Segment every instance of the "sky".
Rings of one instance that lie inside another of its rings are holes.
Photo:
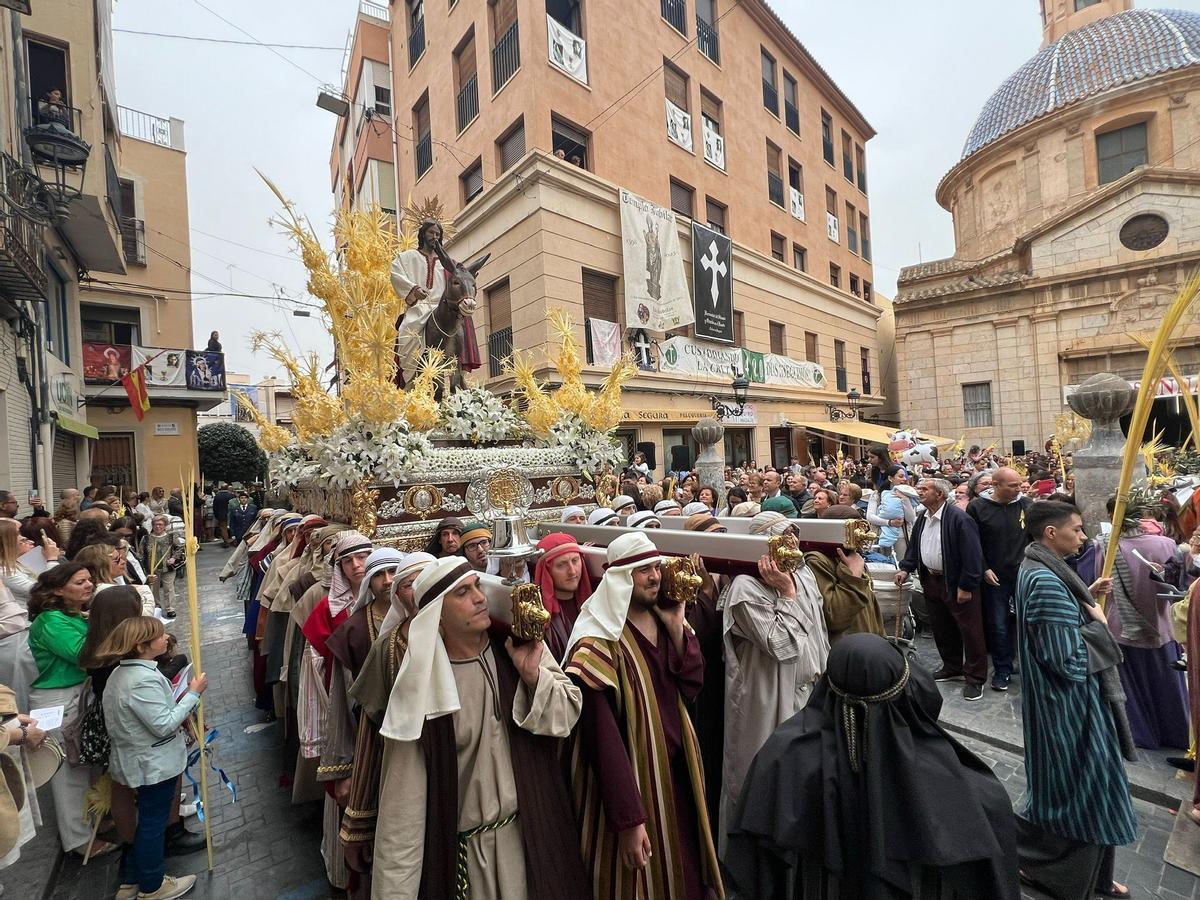
[[[194,291],[217,290],[214,281],[237,293],[304,298],[305,272],[281,230],[268,224],[279,204],[254,171],[267,173],[326,239],[333,203],[328,154],[336,119],[314,105],[322,84],[342,85],[343,50],[358,7],[357,0],[117,0],[114,16],[118,103],[147,113],[185,120]],[[914,0],[774,0],[772,6],[879,133],[867,146],[876,288],[891,297],[900,267],[953,254],[950,216],[934,200],[935,186],[960,156],[963,142],[984,102],[1007,76],[1037,51],[1042,36],[1038,0]],[[260,377],[278,372],[272,361],[249,350],[253,331],[279,332],[294,348],[330,354],[330,343],[317,318],[298,318],[283,310],[290,304],[242,297],[193,300],[196,341],[213,329],[220,330],[229,371]],[[1167,0],[1134,5],[1200,10],[1200,0]],[[337,49],[264,48],[254,41]],[[189,35],[190,41],[143,35],[132,31]],[[245,45],[202,42],[195,37],[249,42]],[[154,248],[174,255],[177,247]]]

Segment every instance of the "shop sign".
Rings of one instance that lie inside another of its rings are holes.
[[[156,436],[178,436],[180,433],[179,424],[176,422],[156,422],[154,432]]]
[[[627,410],[622,411],[622,423],[644,423],[648,424],[661,423],[697,422],[701,419],[716,416],[711,409],[695,410]],[[727,416],[721,420],[723,425],[757,425],[757,409],[755,403],[747,403],[741,416],[733,417]]]
[[[57,412],[73,418],[77,416],[79,408],[78,395],[73,383],[74,377],[72,373],[52,374],[49,380],[49,387],[51,402]]]
[[[697,342],[691,338],[676,336],[661,342],[660,372],[691,377],[702,376],[731,381],[733,368],[743,372],[752,383],[820,389],[826,388],[824,369],[818,364],[796,361],[784,356],[759,353],[736,347],[728,347]]]

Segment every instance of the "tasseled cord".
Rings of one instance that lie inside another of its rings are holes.
[[[868,704],[892,701],[904,691],[910,676],[909,662],[905,658],[903,671],[896,684],[884,691],[875,695],[861,697],[849,694],[839,688],[830,679],[829,686],[842,701],[842,724],[846,739],[851,768],[854,773],[860,773],[862,766],[862,758],[867,739],[865,728],[865,712]],[[859,737],[859,707],[863,714],[863,734]]]

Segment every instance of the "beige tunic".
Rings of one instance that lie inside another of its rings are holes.
[[[822,609],[822,597],[812,570],[806,566],[792,574],[797,596],[791,599],[782,598],[753,575],[739,575],[734,580],[723,602],[723,637],[725,664],[725,720],[721,807],[721,822],[730,822],[741,793],[742,784],[754,756],[779,725],[807,705],[813,683],[824,673],[830,646]],[[724,833],[719,840],[723,852]]]
[[[518,810],[507,728],[500,718],[493,651],[490,645],[479,658],[453,662],[461,708],[454,716],[459,775],[459,832],[502,820]],[[372,879],[372,897],[378,900],[416,900],[422,872],[427,782],[421,743],[385,740]],[[520,817],[510,825],[475,836],[468,841],[468,867],[472,900],[524,900],[527,896],[524,853]],[[547,647],[543,647],[538,685],[532,693],[522,684],[517,690],[512,707],[515,725],[535,734],[560,738],[568,736],[581,713],[582,693],[561,670]]]

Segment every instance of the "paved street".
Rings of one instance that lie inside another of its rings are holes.
[[[284,900],[316,900],[334,895],[326,883],[319,854],[320,803],[293,807],[290,790],[280,787],[282,764],[278,723],[249,734],[244,729],[262,722],[262,714],[254,709],[241,616],[232,584],[222,585],[215,577],[227,554],[211,544],[199,556],[203,665],[211,681],[205,704],[210,724],[220,730],[217,760],[239,787],[236,805],[219,783],[209,782],[214,841],[214,871],[207,874],[204,853],[168,859],[168,872],[199,874],[196,898],[280,898]],[[1192,784],[1161,762],[1166,754],[1142,752],[1142,761],[1129,767],[1139,821],[1138,844],[1118,850],[1117,879],[1130,884],[1134,896],[1200,900],[1200,879],[1162,861],[1180,799],[1191,794]],[[943,723],[992,766],[1019,807],[1026,786],[1021,754],[1020,689],[1017,679],[1008,695],[986,690],[984,701],[969,704],[962,700],[960,683],[943,683]],[[117,884],[116,859],[110,855],[83,867],[77,860],[61,858],[53,824],[49,820],[36,839],[24,849],[19,864],[0,873],[7,897],[52,900],[93,900],[114,895]],[[931,640],[921,638],[917,649],[922,661],[931,666],[936,656]],[[186,643],[188,628],[185,611],[172,629]],[[42,807],[53,813],[47,794]]]

